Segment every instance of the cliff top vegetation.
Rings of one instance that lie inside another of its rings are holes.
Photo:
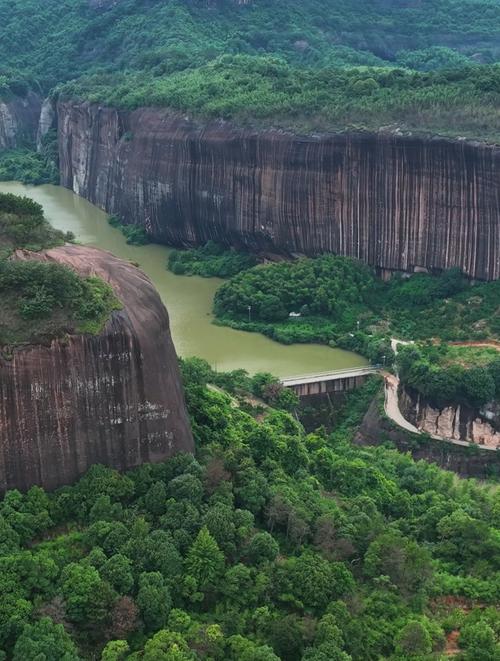
[[[460,69],[425,73],[391,68],[352,67],[348,69],[328,68],[317,69],[292,66],[282,59],[267,56],[227,55],[201,67],[151,79],[138,73],[100,74],[81,78],[59,88],[63,97],[82,99],[128,109],[149,105],[164,107],[190,113],[195,117],[223,118],[245,126],[284,128],[299,131],[379,130],[421,132],[446,136],[474,138],[500,144],[500,65],[470,66]]]
[[[496,0],[422,0],[414,3],[397,0],[283,0],[238,2],[234,0],[195,0],[95,2],[91,0],[26,0],[22,3],[0,0],[0,95],[25,94],[30,87],[48,93],[56,87],[66,94],[129,108],[145,105],[165,106],[199,115],[290,127],[295,130],[336,130],[348,127],[374,130],[391,124],[406,129],[499,141],[498,69],[491,65],[500,61],[500,8]],[[439,70],[443,75],[425,75]]]
[[[66,241],[73,238],[71,234],[67,234],[53,228],[44,217],[42,206],[27,197],[22,197],[11,194],[0,193],[0,257],[8,256],[12,251],[19,248],[36,251],[61,245]]]
[[[500,401],[500,351],[493,348],[469,347],[460,347],[443,344],[428,344],[402,346],[398,352],[397,361],[399,375],[404,384],[413,388],[438,407],[461,404],[477,409],[492,401]]]
[[[0,339],[0,347],[5,347],[31,342],[46,341],[70,332],[99,332],[113,309],[118,309],[120,305],[109,286],[98,278],[82,278],[70,269],[62,265],[35,261],[21,261],[9,259],[13,251],[19,248],[36,251],[61,245],[72,237],[52,228],[44,217],[42,207],[31,199],[8,194],[0,194]]]
[[[431,661],[447,658],[447,639],[458,641],[460,661],[494,660],[499,655],[500,545],[499,491],[456,476],[387,447],[359,448],[350,442],[379,384],[371,382],[349,396],[333,433],[306,434],[295,418],[282,410],[236,406],[226,394],[207,388],[214,375],[202,360],[182,362],[187,400],[196,441],[196,456],[180,455],[162,464],[143,466],[125,475],[97,465],[75,485],[50,494],[35,486],[25,495],[11,490],[0,503],[2,596],[0,626],[0,648],[14,661],[45,657],[70,661],[99,658],[103,661],[358,661],[425,659]],[[224,375],[228,385],[240,376]]]

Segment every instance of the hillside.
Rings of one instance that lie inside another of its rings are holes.
[[[161,464],[144,466],[124,475],[97,465],[78,483],[49,495],[36,487],[24,495],[11,491],[0,504],[3,536],[1,646],[14,661],[39,658],[45,650],[51,659],[119,661],[373,661],[442,660],[458,639],[461,661],[492,661],[498,657],[500,547],[498,493],[476,483],[458,481],[449,473],[387,448],[357,448],[349,440],[378,386],[376,382],[351,395],[334,434],[306,434],[296,420],[281,410],[235,407],[226,395],[205,387],[214,374],[201,360],[183,362],[187,400],[197,444],[196,456],[180,455]],[[238,373],[224,376],[228,385],[242,379]]]
[[[147,105],[161,105],[209,116],[276,123],[304,130],[358,126],[371,129],[395,123],[408,128],[448,134],[460,129],[467,136],[498,140],[498,96],[500,88],[498,68],[489,66],[500,60],[500,5],[494,0],[421,0],[417,1],[357,0],[350,3],[289,0],[237,2],[233,0],[174,0],[170,2],[126,0],[115,2],[80,0],[11,2],[0,0],[0,94],[22,94],[32,87],[47,94],[59,84],[84,77],[82,82],[63,88],[64,93],[129,108]],[[446,75],[428,76],[391,71],[396,67],[420,71],[446,70]]]

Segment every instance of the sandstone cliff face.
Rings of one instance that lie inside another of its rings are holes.
[[[39,117],[36,134],[36,143],[37,151],[41,151],[43,144],[43,140],[47,134],[51,129],[56,128],[56,110],[55,103],[50,98],[46,98],[41,105]]]
[[[72,336],[51,342],[50,346],[32,346],[15,350],[11,360],[0,358],[0,490],[15,488],[25,489],[35,484],[51,489],[74,481],[94,463],[101,463],[120,469],[128,469],[145,462],[160,462],[178,451],[193,451],[193,441],[186,413],[175,351],[170,336],[168,315],[149,279],[138,269],[106,252],[79,246],[65,246],[37,254],[18,254],[18,258],[35,258],[68,264],[84,275],[97,275],[109,282],[124,305],[123,310],[114,313],[99,336]]]
[[[25,98],[15,97],[11,99],[4,101],[0,98],[0,150],[15,148],[24,144],[33,144],[36,138],[41,106],[41,100],[34,92],[29,92]]]
[[[59,102],[58,111],[61,183],[106,210],[121,216],[128,222],[142,223],[157,240],[174,244],[200,243],[210,239],[257,249],[314,254],[329,252],[357,257],[380,269],[404,270],[458,267],[471,276],[483,279],[500,278],[500,148],[441,139],[427,139],[385,135],[345,134],[303,137],[277,131],[240,130],[220,121],[202,125],[160,109],[141,109],[129,113],[82,103]]]
[[[409,389],[401,388],[399,395],[400,407],[404,417],[422,431],[449,439],[464,441],[493,448],[500,448],[500,407],[495,402],[488,406],[483,412],[459,405],[450,406],[439,409],[435,407],[418,393]]]
[[[391,441],[400,451],[405,453],[409,452],[415,460],[424,460],[435,463],[444,469],[453,471],[464,477],[474,477],[482,479],[494,478],[500,469],[500,453],[468,447],[437,440],[430,440],[427,436],[413,435],[391,423],[386,416],[381,415],[379,403],[375,397],[365,416],[354,441],[358,445],[378,445]]]

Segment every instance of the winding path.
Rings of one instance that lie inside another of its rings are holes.
[[[387,372],[382,372],[385,384],[385,394],[384,411],[388,418],[400,427],[412,433],[421,435],[423,432],[404,418],[399,406],[398,392],[400,381],[398,376]],[[431,438],[441,441],[464,447],[469,447],[473,446],[483,450],[487,450],[497,452],[497,448],[465,441],[448,438],[434,434],[430,434]],[[493,342],[462,342],[450,343],[456,346],[473,346],[494,348],[500,352],[500,343],[497,343]],[[397,354],[398,346],[411,344],[414,342],[407,342],[398,340],[393,338],[391,341],[391,346],[395,354]]]

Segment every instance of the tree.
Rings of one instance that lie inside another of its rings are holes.
[[[234,554],[236,548],[235,543],[236,531],[236,527],[233,520],[233,508],[222,503],[218,503],[208,509],[203,521],[205,525],[210,533],[214,538],[221,549],[228,555]]]
[[[287,615],[282,617],[277,618],[271,623],[269,636],[274,650],[280,658],[290,661],[297,661],[301,660],[304,643],[304,639],[302,623],[296,615]]]
[[[184,637],[179,633],[166,630],[161,630],[153,638],[146,643],[143,657],[144,661],[195,661],[195,655],[190,649]]]
[[[350,661],[351,657],[343,650],[344,642],[341,630],[337,624],[335,617],[331,614],[326,614],[320,621],[317,628],[313,647],[308,648],[302,658],[305,661]]]
[[[172,603],[170,592],[165,583],[163,576],[158,572],[145,572],[140,575],[139,580],[139,589],[137,597],[137,602],[146,630],[151,631],[159,629],[166,624],[169,613],[171,609]]]
[[[393,585],[398,588],[402,596],[409,598],[419,595],[426,589],[432,577],[432,568],[430,555],[428,551],[420,546],[415,542],[404,537],[397,531],[390,531],[380,536],[371,543],[365,555],[365,573],[369,576],[374,578],[381,575],[387,576]]]
[[[167,495],[167,491],[164,483],[158,481],[151,486],[146,494],[144,499],[146,508],[151,515],[158,516],[164,514],[166,506]]]
[[[168,495],[177,500],[185,500],[190,501],[193,505],[198,506],[200,505],[203,495],[203,486],[201,480],[189,473],[185,473],[171,480],[168,485]]]
[[[108,618],[113,604],[117,596],[108,583],[102,580],[97,570],[93,567],[75,563],[71,563],[64,568],[61,577],[61,592],[65,600],[67,618],[84,628],[94,629],[105,622]]]
[[[410,621],[400,631],[395,638],[395,644],[396,652],[404,658],[418,657],[430,654],[432,650],[432,640],[430,635],[426,628],[418,621]]]
[[[89,513],[89,520],[92,524],[98,521],[108,521],[112,522],[121,518],[122,511],[122,507],[120,503],[113,503],[109,495],[101,495],[96,500]]]
[[[229,647],[229,654],[228,661],[280,661],[279,657],[275,655],[272,649],[266,645],[260,645],[240,635],[235,635],[230,637],[228,641]]]
[[[131,569],[132,563],[128,558],[121,554],[115,554],[104,563],[100,570],[101,576],[120,594],[126,594],[130,592],[134,584],[134,580]]]
[[[126,658],[126,656],[130,650],[128,643],[124,640],[115,640],[107,643],[102,653],[101,657],[101,661],[124,661]]]
[[[79,661],[80,657],[78,656],[76,647],[72,640],[61,624],[55,624],[50,618],[46,617],[41,619],[33,624],[26,624],[14,647],[13,656],[13,661],[25,661],[29,660],[52,661]]]
[[[459,645],[466,650],[464,657],[464,661],[500,661],[500,645],[496,640],[495,633],[492,628],[488,623],[481,621],[469,624],[466,624],[461,631],[459,639]]]
[[[465,371],[464,376],[464,389],[467,399],[473,406],[480,407],[493,399],[495,395],[495,383],[491,374],[484,367],[472,367]]]
[[[219,582],[224,572],[225,563],[223,554],[218,547],[217,543],[208,530],[205,525],[200,531],[189,551],[186,559],[185,568],[188,575],[195,579],[198,589],[206,595],[211,595],[217,591],[219,587]]]
[[[126,639],[138,626],[138,609],[133,599],[128,596],[123,596],[118,598],[113,607],[111,614],[111,620],[107,631],[108,637],[115,639]]]
[[[246,554],[250,563],[258,565],[264,562],[272,562],[276,557],[279,551],[279,546],[275,539],[268,532],[257,532],[252,538],[248,546]]]
[[[330,602],[339,597],[351,593],[354,587],[354,580],[351,573],[342,562],[329,562],[318,555],[307,552],[296,558],[292,558],[276,569],[276,587],[280,592],[289,591],[302,603],[305,609],[318,613],[324,610]]]

